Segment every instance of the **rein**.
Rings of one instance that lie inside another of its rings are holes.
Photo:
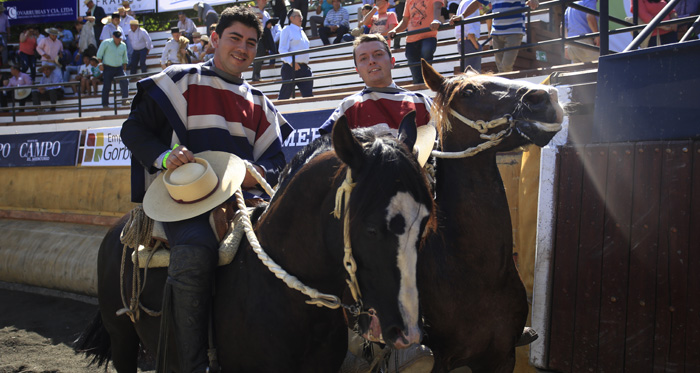
[[[510,134],[515,123],[515,121],[511,115],[507,114],[500,118],[489,121],[484,121],[480,120],[474,121],[463,116],[453,109],[450,109],[450,114],[480,133],[480,138],[488,140],[474,147],[471,147],[459,152],[446,152],[435,150],[431,151],[431,155],[438,158],[447,158],[451,159],[471,157],[485,150],[493,147],[499,144],[506,137]],[[501,126],[507,124],[508,127],[497,133],[489,135],[485,133],[491,129]]]

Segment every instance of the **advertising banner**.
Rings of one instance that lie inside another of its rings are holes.
[[[80,131],[65,131],[63,132],[54,132],[8,135],[0,135],[0,167],[20,167],[43,166],[76,166],[80,135]]]
[[[199,2],[203,0],[158,0],[158,12],[163,12],[181,10],[193,10],[194,4]],[[232,6],[239,2],[244,4],[244,1],[226,0],[204,0],[205,3],[211,6],[226,4]],[[192,20],[196,22],[196,18]]]
[[[23,0],[19,1],[7,1],[3,3],[7,11],[9,21],[11,26],[27,24],[34,24],[55,23],[69,21],[75,21],[78,15],[76,6],[77,4],[76,0],[54,0],[50,1],[40,0]]]
[[[122,142],[120,135],[121,127],[111,127],[109,128],[90,129],[86,131],[86,141],[82,161],[82,166],[130,166],[131,153]]]
[[[282,114],[285,118],[295,130],[289,136],[283,144],[282,150],[285,155],[286,162],[289,162],[297,152],[320,136],[318,129],[329,117],[333,113],[334,109],[328,109],[324,110],[309,111],[303,112]]]
[[[156,0],[130,0],[130,9],[137,13],[148,13],[156,11]],[[118,11],[118,8],[122,6],[122,0],[92,0],[96,5],[103,8],[106,14],[109,15]],[[79,15],[84,16],[86,15],[88,9],[83,0],[79,0],[80,11]]]

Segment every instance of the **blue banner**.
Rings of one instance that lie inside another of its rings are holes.
[[[309,111],[305,112],[282,114],[285,118],[292,126],[295,130],[292,132],[284,143],[282,150],[285,155],[286,161],[289,162],[297,152],[320,136],[318,129],[330,116],[335,109],[326,109],[328,110]]]
[[[75,21],[78,17],[76,0],[22,0],[20,1],[5,1],[4,5],[7,11],[9,21],[11,26],[26,24],[34,24],[53,23],[69,21]]]
[[[20,167],[43,166],[76,166],[80,136],[80,131],[65,131],[63,132],[56,132],[21,134],[11,135],[0,135],[0,167]]]

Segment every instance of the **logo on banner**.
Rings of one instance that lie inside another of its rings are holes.
[[[87,134],[82,164],[85,166],[117,166],[130,165],[131,153],[122,142],[119,133],[120,128],[107,128],[100,130],[89,130]]]
[[[8,15],[9,19],[13,20],[16,19],[17,19],[17,8],[13,6],[11,7],[7,7]]]

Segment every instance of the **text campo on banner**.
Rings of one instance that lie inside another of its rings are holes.
[[[43,166],[75,166],[77,161],[78,150],[80,135],[80,131],[65,131],[61,132],[53,132],[9,135],[0,135],[0,167],[20,167]]]
[[[121,139],[120,134],[121,127],[110,127],[108,128],[90,129],[86,131],[86,137],[82,161],[82,166],[131,166],[131,153],[124,144]]]

